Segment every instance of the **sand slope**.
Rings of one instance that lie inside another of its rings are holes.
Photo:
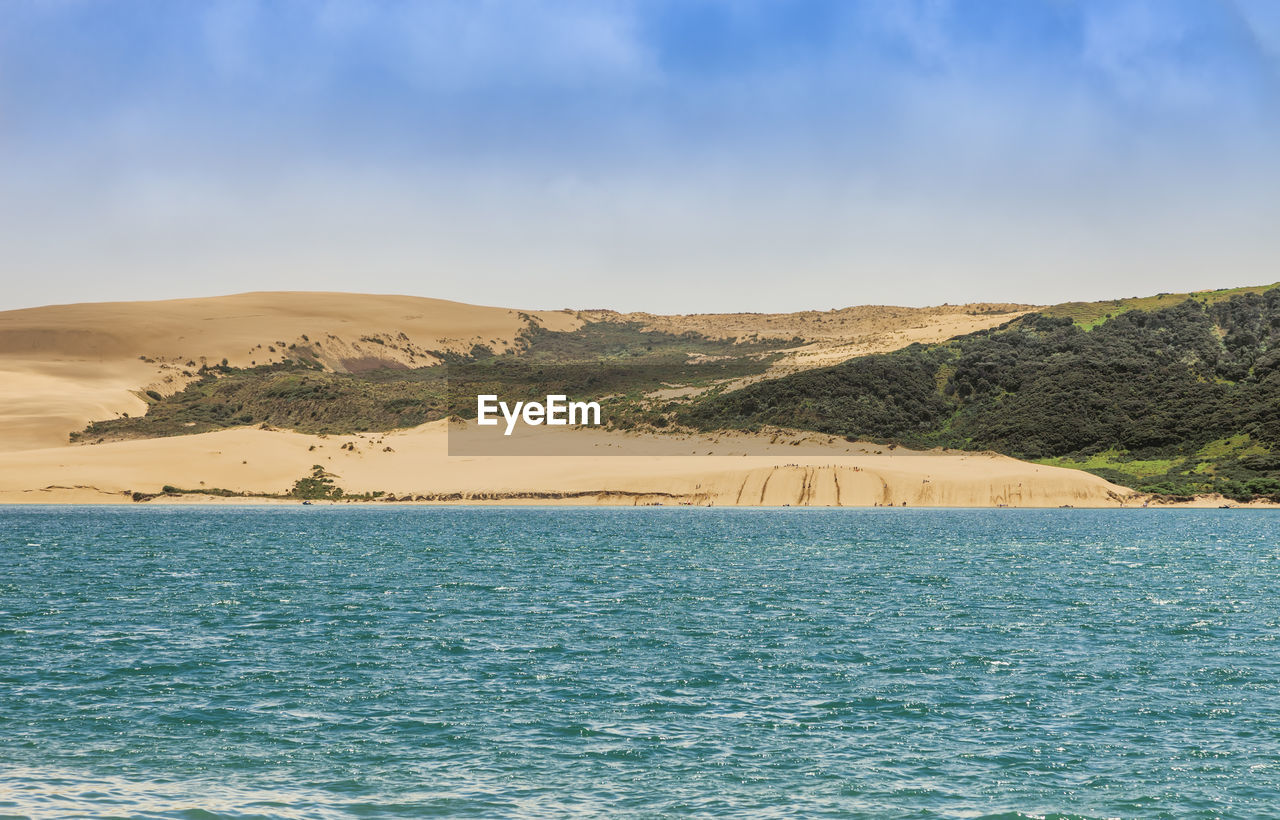
[[[783,314],[759,314],[755,313],[664,315],[641,313],[616,314],[609,311],[579,312],[580,317],[638,322],[647,328],[677,334],[690,331],[716,338],[728,338],[741,341],[757,338],[801,338],[803,342],[790,350],[764,374],[735,381],[731,389],[768,378],[774,378],[802,370],[831,365],[853,357],[896,350],[914,343],[937,343],[956,336],[998,326],[1032,310],[1035,306],[1006,303],[972,303],[918,308],[895,306],[857,306],[825,311],[806,311]],[[702,391],[661,391],[656,397],[673,398]]]
[[[0,450],[65,444],[70,431],[82,429],[89,421],[145,412],[145,403],[135,394],[149,388],[166,394],[185,386],[198,366],[226,361],[234,367],[284,360],[291,345],[305,347],[330,370],[358,369],[363,363],[427,366],[439,360],[430,351],[468,351],[477,344],[508,350],[531,316],[545,327],[565,331],[581,324],[572,314],[558,311],[528,312],[416,297],[329,293],[252,293],[221,297],[145,302],[76,304],[0,312]]]
[[[903,505],[916,506],[1117,506],[1130,492],[1083,472],[1029,464],[996,455],[888,452],[881,448],[802,436],[776,440],[707,436],[649,441],[637,434],[591,432],[597,443],[646,448],[669,455],[525,456],[449,457],[445,422],[436,422],[411,430],[379,435],[317,437],[279,431],[244,428],[192,436],[41,449],[6,454],[0,465],[0,502],[126,501],[129,492],[156,493],[166,484],[182,488],[284,493],[316,463],[324,467],[348,493],[382,490],[404,500],[540,503],[843,506]]]
[[[863,307],[785,314],[730,314],[669,317],[601,311],[523,311],[407,296],[339,293],[267,292],[195,299],[62,305],[0,312],[0,451],[65,445],[69,432],[82,429],[90,421],[146,412],[139,393],[150,389],[166,395],[182,388],[201,365],[222,362],[239,367],[275,362],[303,351],[329,369],[341,372],[395,365],[414,367],[437,363],[436,351],[469,352],[476,344],[507,351],[532,320],[551,330],[573,330],[587,320],[639,321],[649,327],[676,332],[691,330],[715,337],[802,337],[805,341],[773,368],[769,375],[830,363],[853,355],[895,349],[915,341],[934,341],[1007,321],[1027,308],[1014,305],[968,305],[931,308]]]
[[[760,505],[1106,506],[1121,503],[1130,492],[1083,472],[1033,465],[994,455],[894,451],[808,434],[661,436],[591,430],[563,431],[565,444],[550,449],[571,456],[509,455],[520,452],[548,452],[544,440],[534,449],[517,440],[499,442],[498,455],[450,456],[445,422],[379,435],[321,437],[245,427],[201,435],[72,446],[66,436],[92,420],[145,411],[141,390],[177,391],[203,363],[264,364],[305,351],[329,369],[353,371],[390,362],[416,367],[436,362],[435,351],[468,351],[476,344],[508,350],[531,320],[556,330],[571,330],[586,320],[642,321],[651,328],[726,337],[804,337],[787,366],[803,367],[992,326],[1022,313],[1025,306],[966,306],[919,309],[870,307],[798,314],[668,317],[600,312],[527,312],[414,297],[321,293],[255,293],[205,299],[54,306],[0,313],[0,502],[124,501],[134,493],[157,494],[163,486],[282,494],[319,463],[350,493],[383,491],[401,499],[469,502]]]
[[[78,358],[108,360],[140,357],[216,362],[225,356],[234,367],[280,360],[284,354],[264,349],[272,343],[288,345],[307,334],[313,342],[336,336],[354,343],[364,336],[408,336],[415,349],[464,350],[477,343],[506,347],[526,324],[520,311],[417,297],[338,293],[270,292],[207,298],[143,302],[73,304],[0,312],[0,356],[23,358]],[[549,328],[568,329],[580,323],[568,312],[528,312]]]

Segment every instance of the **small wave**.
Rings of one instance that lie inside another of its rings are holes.
[[[150,818],[222,818],[269,817],[281,820],[323,820],[351,816],[351,797],[294,787],[273,789],[230,786],[207,782],[156,780],[133,780],[113,776],[95,777],[72,771],[37,768],[19,768],[0,772],[0,812],[41,820],[72,817],[117,817],[121,815]]]

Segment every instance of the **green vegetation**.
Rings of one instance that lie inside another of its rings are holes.
[[[557,332],[532,324],[519,338],[522,358],[540,362],[560,362],[614,361],[660,357],[668,359],[696,356],[717,356],[742,357],[754,354],[765,354],[804,343],[803,339],[766,338],[740,342],[729,339],[714,339],[692,332],[673,334],[662,331],[645,330],[640,322],[602,322],[589,322],[575,331]]]
[[[314,465],[311,474],[297,480],[289,494],[296,498],[308,500],[331,499],[338,499],[343,497],[344,491],[335,484],[333,475],[325,471],[322,465]]]
[[[171,485],[164,485],[159,495],[198,495],[241,498],[261,498],[315,500],[369,501],[383,498],[386,494],[383,490],[356,494],[348,493],[335,484],[336,475],[326,472],[322,465],[313,465],[311,473],[297,480],[289,492],[284,494],[275,493],[238,491],[221,488],[200,488],[196,489],[182,488]],[[133,501],[149,501],[158,495],[136,492],[132,494]]]
[[[1272,285],[1203,291],[1191,293],[1162,293],[1152,296],[1094,302],[1069,302],[1046,308],[1039,313],[1045,316],[1069,318],[1086,330],[1123,313],[1133,310],[1155,311],[1171,307],[1188,300],[1194,300],[1203,305],[1211,305],[1243,294],[1260,294],[1277,287],[1278,283]]]
[[[551,331],[534,324],[519,338],[517,353],[498,354],[479,344],[467,354],[435,352],[446,363],[424,368],[385,367],[354,373],[328,373],[308,357],[240,370],[223,364],[200,369],[198,379],[170,397],[148,391],[146,415],[92,422],[84,431],[72,434],[73,442],[193,434],[239,426],[263,425],[313,434],[345,434],[411,427],[452,414],[473,417],[476,394],[494,393],[508,400],[541,399],[549,394],[563,394],[575,400],[603,400],[607,417],[625,420],[645,394],[672,383],[700,387],[763,372],[778,357],[775,351],[799,342],[793,339],[764,339],[740,343],[688,333],[680,334],[644,330],[638,323],[596,322],[568,332]]]
[[[220,488],[185,489],[170,485],[164,485],[160,494],[165,495],[204,495],[220,497],[251,497],[259,494],[254,494]],[[135,500],[147,500],[156,496],[140,493],[135,493]]]
[[[520,336],[517,354],[483,356],[453,361],[448,368],[450,412],[463,417],[475,416],[475,395],[496,394],[507,400],[540,400],[548,394],[564,394],[571,400],[600,400],[607,418],[621,426],[633,425],[646,394],[670,385],[705,387],[764,372],[778,358],[780,350],[803,342],[799,339],[756,339],[742,342],[710,338],[694,333],[673,334],[661,331],[644,330],[640,322],[591,322],[576,330],[564,332],[551,331],[534,324]]]
[[[521,358],[503,357],[450,368],[449,385],[452,412],[464,417],[475,416],[475,397],[480,394],[496,394],[507,400],[540,400],[548,394],[563,394],[574,400],[600,400],[608,418],[616,420],[641,402],[643,395],[670,383],[692,386],[707,386],[721,381],[762,373],[776,357],[772,355],[763,358],[737,357],[695,363],[682,356],[663,354],[623,361],[618,359],[560,364],[541,364]]]
[[[223,368],[207,372],[180,392],[152,401],[145,416],[93,422],[72,440],[165,436],[200,433],[237,426],[264,425],[317,434],[337,434],[391,429],[416,425],[442,416],[446,409],[444,371],[438,368],[428,375],[416,372],[413,378],[383,381],[369,376],[327,373],[301,364],[277,365],[240,370]]]
[[[1280,455],[1272,455],[1269,450],[1253,441],[1248,434],[1213,441],[1192,454],[1161,459],[1141,459],[1123,451],[1113,450],[1084,457],[1064,457],[1041,459],[1041,463],[1086,470],[1118,483],[1173,497],[1186,498],[1199,492],[1216,491],[1237,500],[1248,500],[1256,497],[1275,498],[1280,495]]]
[[[1280,355],[1280,287],[1258,293],[1252,289],[1182,300],[1160,311],[1126,310],[1087,329],[1077,316],[1032,314],[1000,327],[929,346],[915,345],[893,353],[859,358],[828,368],[800,373],[667,411],[679,422],[703,429],[744,428],[778,425],[910,446],[986,450],[1083,469],[1136,488],[1172,495],[1217,491],[1235,498],[1280,497]]]

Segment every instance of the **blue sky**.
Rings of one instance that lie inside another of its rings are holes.
[[[258,289],[310,289],[397,292],[523,307],[608,307],[669,312],[824,308],[865,303],[927,304],[979,300],[1049,302],[1280,281],[1280,4],[1258,0],[842,2],[692,0],[639,2],[349,2],[10,0],[0,6],[0,309],[56,302],[207,295]]]

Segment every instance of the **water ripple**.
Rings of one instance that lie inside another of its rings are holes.
[[[246,818],[667,816],[814,817],[1251,817],[1269,814],[1280,799],[1280,601],[1273,591],[1280,530],[1269,511],[981,511],[28,508],[0,510],[0,817]]]

